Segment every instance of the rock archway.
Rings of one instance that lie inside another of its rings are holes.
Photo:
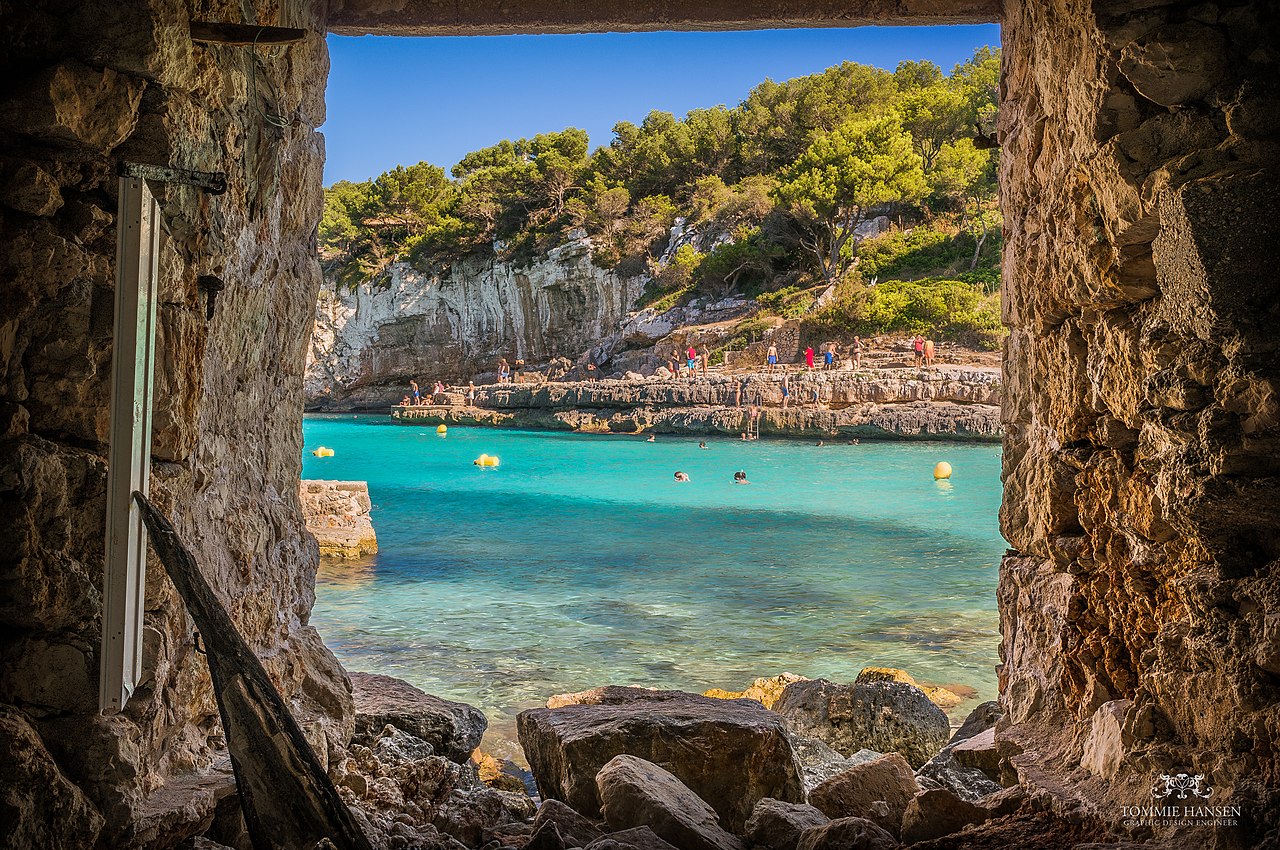
[[[89,4],[10,3],[0,26],[0,65],[11,85],[0,99],[0,237],[5,247],[0,296],[0,514],[4,527],[0,760],[11,795],[16,846],[166,846],[211,819],[228,784],[208,769],[220,752],[216,713],[188,618],[165,582],[148,591],[143,682],[123,714],[99,716],[96,701],[114,245],[114,164],[122,158],[228,172],[231,190],[216,200],[176,188],[163,199],[169,233],[163,266],[152,490],[170,512],[322,751],[350,733],[351,686],[308,622],[317,554],[301,523],[297,498],[303,353],[319,279],[313,236],[319,213],[326,31],[438,34],[1002,20],[1005,45],[1001,119],[1007,324],[1004,532],[1014,548],[1001,570],[1003,755],[1021,783],[1118,823],[1121,806],[1147,802],[1152,773],[1195,772],[1244,811],[1242,829],[1182,828],[1185,839],[1240,847],[1277,828],[1280,728],[1280,521],[1274,494],[1280,475],[1280,287],[1276,276],[1280,33],[1269,3],[1060,0],[867,0],[678,4],[539,2],[511,5],[309,0],[258,9],[259,22],[307,29],[305,40],[270,52],[191,43],[190,19],[242,20],[242,5],[157,0],[122,11]],[[208,272],[230,282],[210,322],[196,277]]]

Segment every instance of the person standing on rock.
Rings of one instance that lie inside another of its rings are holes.
[[[468,406],[475,406],[476,394],[476,388],[473,381],[469,381],[467,395],[466,397]]]
[[[710,352],[708,348],[704,345],[700,358],[701,374],[704,379],[706,380],[709,366]]]
[[[789,378],[786,372],[784,370],[781,387],[782,403],[781,407],[784,411],[787,409],[790,395]]]
[[[771,343],[768,348],[766,357],[768,368],[767,372],[771,374],[774,370],[778,363],[778,353],[776,345]]]
[[[824,347],[823,357],[824,359],[824,370],[829,371],[834,369],[834,365],[836,344],[833,342],[828,342]]]
[[[855,369],[861,369],[861,359],[863,346],[860,337],[855,335],[851,348],[853,363]]]
[[[925,342],[922,336],[917,335],[913,341],[914,359],[915,365],[919,367],[924,365],[924,350]]]
[[[680,353],[678,349],[673,349],[670,361],[670,367],[673,377],[679,377],[679,369]]]
[[[807,370],[812,371],[815,366],[815,355],[814,350],[811,345],[806,347],[804,352],[806,365]]]
[[[933,367],[935,352],[935,342],[931,339],[924,340],[923,353],[924,367]]]
[[[687,365],[689,372],[690,380],[697,378],[697,360],[698,356],[697,351],[693,344],[690,344],[686,352]]]
[[[410,385],[412,394],[413,404],[418,406],[421,402],[421,399],[419,386],[415,380],[411,380]]]
[[[500,359],[498,366],[498,380],[499,384],[503,384],[507,383],[509,372],[509,366],[505,357]]]

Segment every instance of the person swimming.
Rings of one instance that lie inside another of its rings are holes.
[[[699,445],[699,449],[706,449],[710,448],[707,445],[705,441],[700,441]]]
[[[651,443],[656,442],[656,436],[652,434],[650,434],[647,438],[646,442],[647,442]]]
[[[745,471],[740,470],[735,472],[733,478],[735,484],[749,484]]]
[[[678,483],[690,482],[690,478],[688,474],[682,471],[676,471],[674,474],[674,480]]]

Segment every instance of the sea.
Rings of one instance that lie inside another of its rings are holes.
[[[612,684],[704,691],[712,687],[741,691],[755,678],[787,672],[849,683],[865,665],[904,668],[919,681],[950,686],[969,699],[953,712],[959,715],[996,694],[998,627],[995,596],[998,564],[1006,546],[997,527],[1001,490],[999,445],[928,442],[757,440],[691,437],[577,434],[455,427],[440,435],[434,426],[399,424],[387,416],[313,415],[304,419],[303,477],[368,481],[379,553],[358,561],[324,561],[318,574],[312,622],[347,669],[398,676],[434,695],[479,706],[490,719],[492,750],[510,749],[516,712],[543,704],[550,695]],[[952,465],[950,480],[934,480],[939,461]],[[497,467],[474,464],[482,453],[499,458]],[[332,458],[311,454],[321,445],[334,449]],[[749,483],[734,483],[739,470]]]

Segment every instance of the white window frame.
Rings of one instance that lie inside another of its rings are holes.
[[[149,492],[152,402],[161,223],[157,201],[142,178],[119,178],[115,305],[107,485],[105,563],[100,670],[99,707],[104,714],[122,711],[141,677],[147,546],[146,532],[139,508],[132,498],[133,491]]]

